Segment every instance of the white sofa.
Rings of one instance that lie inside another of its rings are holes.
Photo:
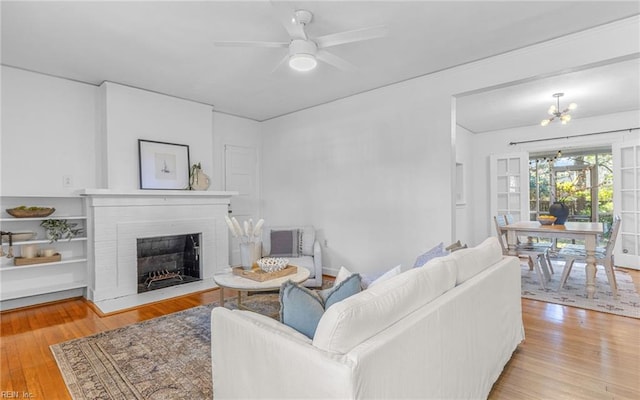
[[[457,251],[448,256],[434,259],[422,267],[412,269],[333,305],[322,316],[313,340],[273,319],[254,313],[217,307],[212,310],[212,351],[214,399],[284,398],[389,399],[473,399],[486,398],[513,352],[524,337],[521,309],[520,265],[518,259],[503,255],[496,238],[490,238],[477,247]]]
[[[289,230],[296,229],[300,231],[299,246],[300,253],[299,257],[288,257],[290,264],[305,268],[310,271],[310,277],[302,284],[307,287],[322,287],[322,254],[320,245],[316,238],[315,228],[312,226],[284,226],[282,227],[264,227],[262,235],[262,256],[267,258],[271,253],[271,248],[270,237],[271,231],[278,230]]]

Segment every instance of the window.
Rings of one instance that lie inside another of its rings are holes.
[[[613,168],[611,151],[608,149],[577,152],[566,154],[539,154],[531,156],[529,164],[530,198],[530,219],[535,220],[539,214],[548,214],[549,205],[556,201],[563,201],[570,209],[569,221],[582,221],[605,222],[605,228],[612,222],[613,214]]]

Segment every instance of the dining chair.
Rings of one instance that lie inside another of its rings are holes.
[[[617,285],[614,268],[614,256],[613,252],[621,223],[621,216],[615,216],[613,222],[609,239],[604,247],[597,247],[595,252],[596,264],[603,266],[614,298],[617,297]],[[586,262],[586,251],[583,246],[573,245],[572,246],[561,249],[558,254],[565,259],[565,263],[558,290],[563,288],[570,273],[575,261]]]
[[[535,270],[537,276],[540,284],[543,289],[547,290],[547,283],[551,278],[547,262],[548,258],[548,248],[542,251],[532,250],[526,247],[523,247],[523,244],[516,244],[516,252],[518,257],[522,259],[526,259],[530,270]],[[509,255],[508,243],[506,236],[506,230],[502,229],[507,225],[505,215],[494,216],[494,220],[497,236],[504,255]]]
[[[540,242],[539,238],[535,237],[536,241],[533,241],[534,238],[529,236],[525,240],[521,240],[518,237],[518,244],[524,249],[542,253],[546,254],[545,255],[545,260],[547,264],[549,270],[552,275],[554,272],[553,266],[551,258],[551,254],[554,249],[554,242]],[[512,224],[515,222],[514,218],[512,214],[505,214],[504,217],[507,225]]]

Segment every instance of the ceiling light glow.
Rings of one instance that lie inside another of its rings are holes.
[[[317,65],[317,61],[314,56],[309,54],[300,53],[292,55],[289,59],[289,65],[292,69],[303,72],[309,71],[314,69]]]

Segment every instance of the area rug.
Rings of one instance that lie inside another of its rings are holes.
[[[596,275],[596,292],[593,299],[587,299],[586,294],[586,280],[585,265],[581,263],[575,263],[564,287],[559,290],[559,284],[563,267],[562,262],[554,263],[554,272],[546,290],[541,288],[535,271],[530,271],[526,264],[522,264],[522,297],[535,300],[592,310],[640,319],[640,296],[636,290],[631,276],[623,270],[619,269],[615,270],[618,287],[618,299],[613,298],[603,267],[599,265]]]
[[[83,338],[50,346],[73,400],[116,399],[209,399],[213,398],[210,350],[210,313],[215,304],[197,307]],[[279,309],[279,300],[277,294],[255,294],[243,299],[243,304],[265,315],[275,314]],[[233,309],[237,308],[236,300],[225,300],[225,307]]]

